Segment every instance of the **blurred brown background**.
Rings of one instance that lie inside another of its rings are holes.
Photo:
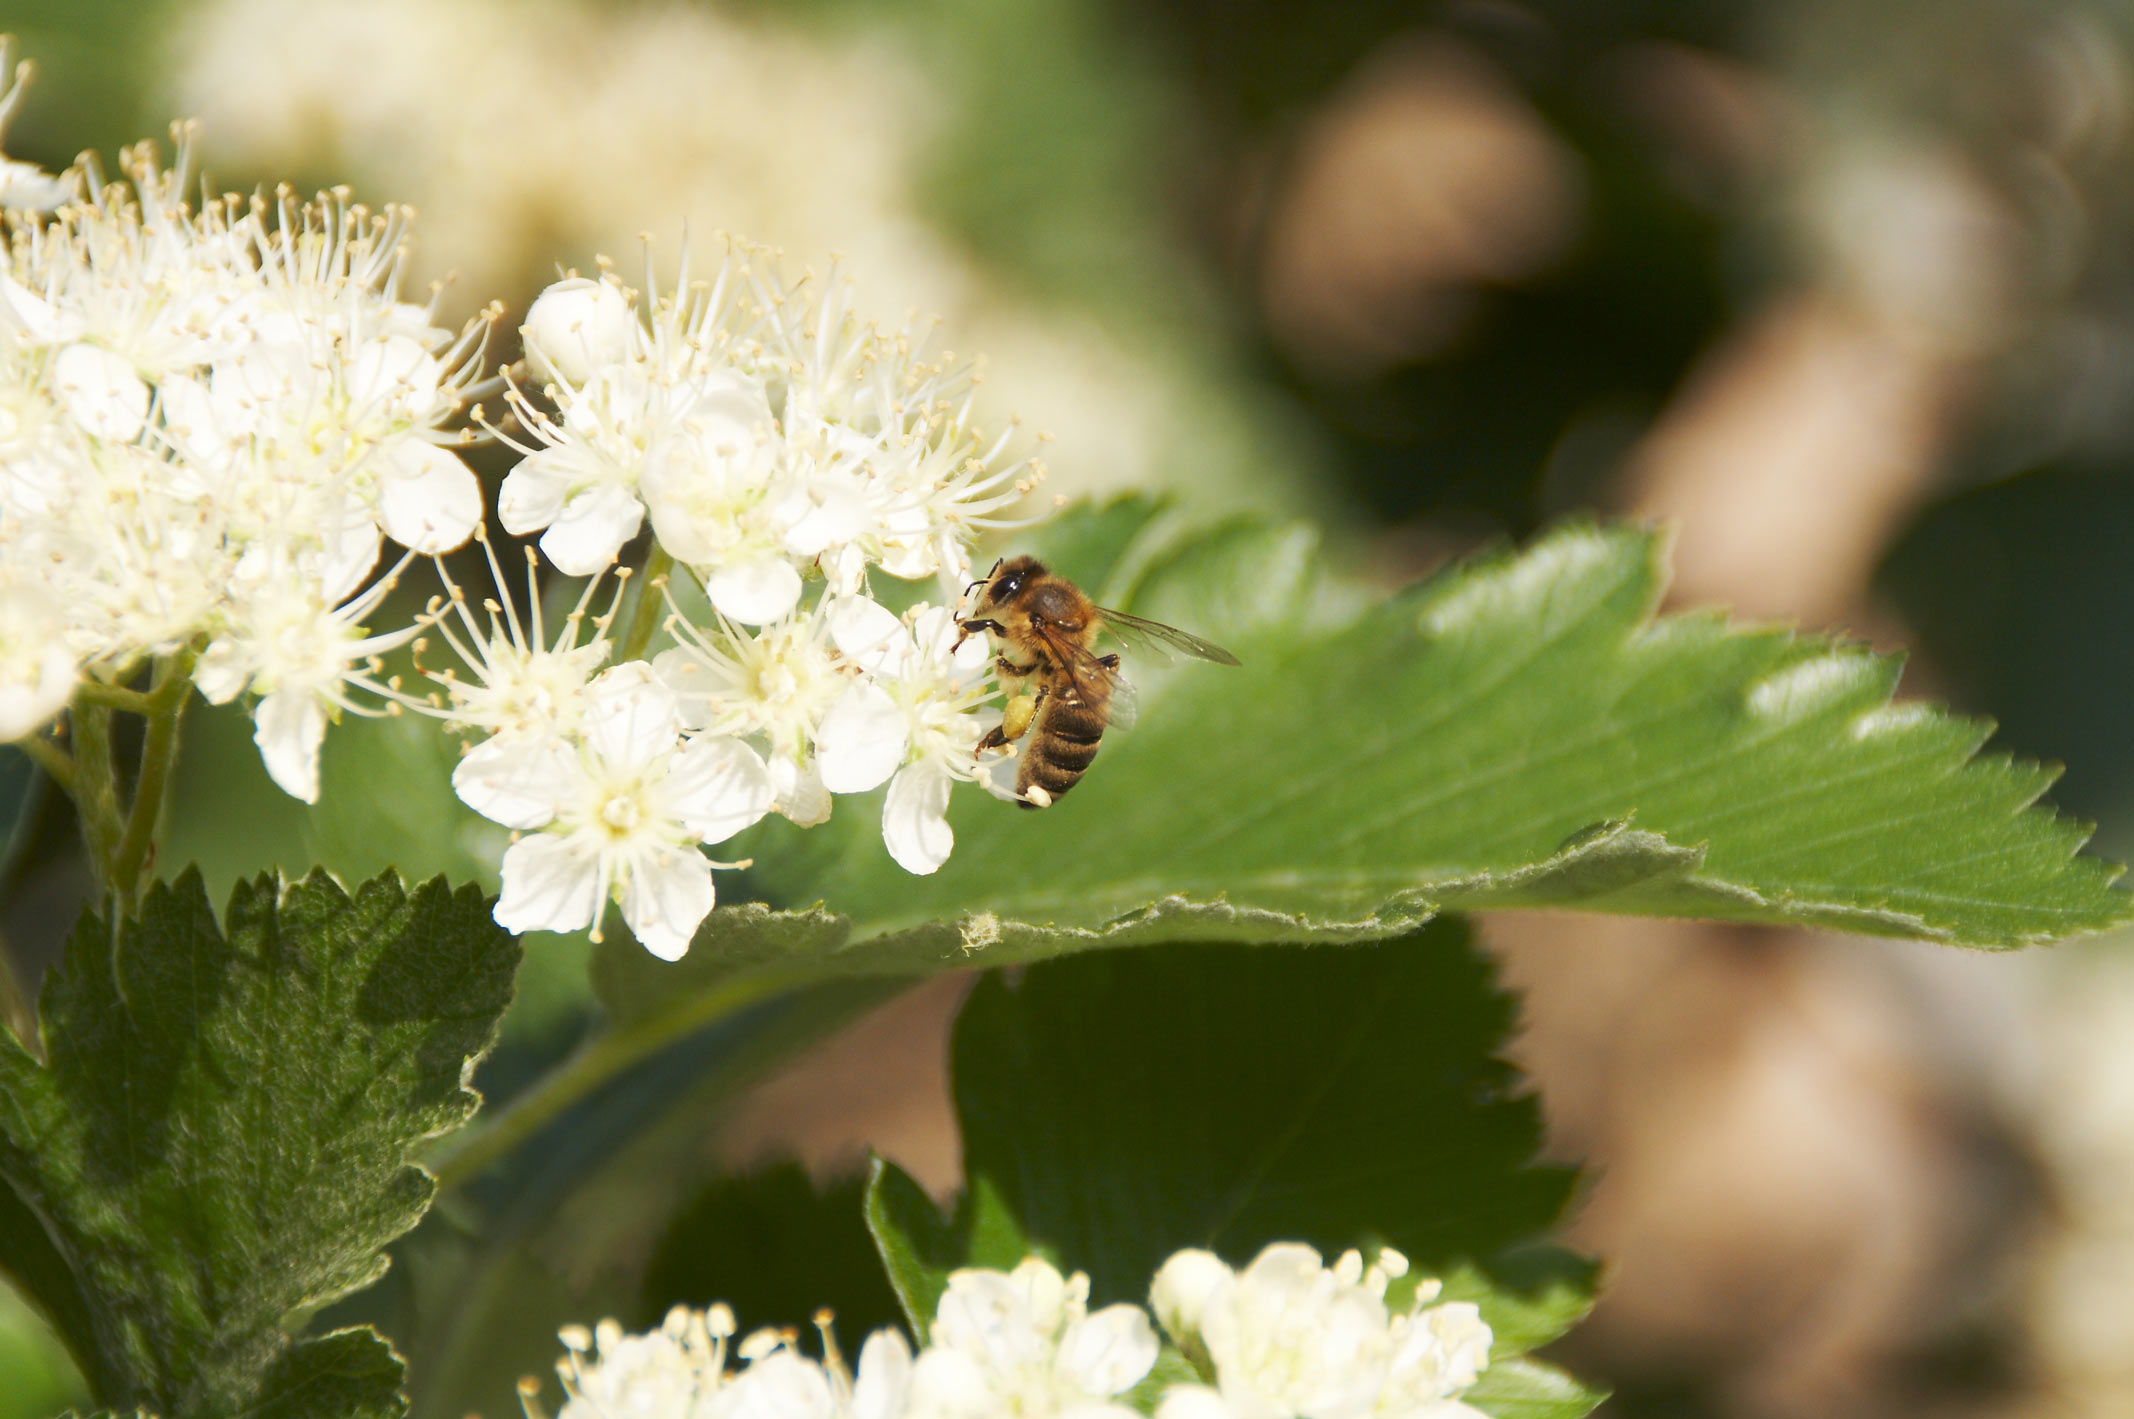
[[[1056,434],[1051,492],[1166,489],[1205,512],[1261,507],[1312,516],[1359,575],[1393,585],[1473,547],[1584,509],[1671,520],[1679,601],[1839,628],[1915,653],[1906,686],[2001,720],[2000,747],[2069,764],[2057,804],[2099,824],[2103,851],[2134,853],[2134,765],[2124,713],[2134,686],[2133,14],[2120,0],[1698,0],[1312,4],[1302,0],[805,0],[789,5],[545,0],[0,0],[0,17],[44,72],[7,149],[55,167],[195,116],[216,184],[340,182],[419,209],[419,269],[460,313],[498,297],[518,312],[560,264],[673,256],[684,232],[739,231],[815,263],[840,252],[874,309],[926,308],[993,363],[986,398]],[[1608,1262],[1603,1304],[1561,1358],[1618,1389],[1612,1416],[2122,1416],[2134,1405],[2134,962],[2109,941],[2001,958],[1819,935],[1534,915],[1485,922],[1529,1020],[1518,1055],[1546,1099],[1556,1153],[1592,1168],[1570,1238]],[[944,1190],[956,1180],[941,1044],[961,983],[945,981],[894,1002],[762,1089],[706,1142],[733,1162],[797,1153],[827,1174],[874,1144]],[[0,1296],[0,1417],[44,1415],[72,1384],[34,1320]],[[588,1010],[576,959],[558,950],[531,975],[501,1067],[569,1033]],[[6,930],[33,952],[63,914],[64,869],[18,852]]]

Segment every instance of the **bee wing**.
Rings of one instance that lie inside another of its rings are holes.
[[[1119,671],[1106,671],[1111,680],[1111,697],[1106,716],[1107,728],[1124,731],[1131,729],[1137,720],[1139,712],[1138,694],[1132,683]]]
[[[1128,728],[1137,716],[1138,704],[1134,688],[1126,678],[1092,651],[1058,636],[1042,626],[1034,626],[1033,631],[1043,642],[1054,664],[1060,667],[1069,683],[1064,695],[1080,699],[1088,695],[1090,686],[1100,681],[1108,685],[1109,693],[1105,698],[1104,718],[1108,728]]]
[[[1240,666],[1238,659],[1225,649],[1177,628],[1100,606],[1098,613],[1106,623],[1104,629],[1126,644],[1147,647],[1161,652],[1176,653],[1222,665]]]

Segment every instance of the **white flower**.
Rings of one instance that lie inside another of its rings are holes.
[[[1474,1303],[1448,1302],[1394,1318],[1391,1328],[1394,1349],[1387,1380],[1373,1413],[1381,1419],[1471,1419],[1480,1412],[1458,1401],[1458,1396],[1472,1387],[1488,1364],[1493,1335]]]
[[[699,628],[676,616],[670,624],[682,643],[658,656],[654,669],[680,698],[691,729],[765,740],[777,792],[776,811],[805,827],[827,820],[832,807],[814,758],[816,734],[825,712],[859,671],[831,644],[828,614],[834,603],[825,601],[752,633],[724,622],[715,628]]]
[[[516,388],[511,395],[523,418],[548,446],[524,450],[528,456],[507,475],[499,492],[498,515],[506,530],[519,537],[543,530],[540,549],[559,570],[571,575],[589,575],[610,565],[642,525],[644,509],[636,488],[647,448],[659,423],[659,390],[628,366],[597,368],[585,384],[559,397],[564,406],[561,425],[536,412]]]
[[[931,1346],[920,1355],[912,1372],[909,1414],[915,1419],[986,1419],[1005,1414],[1036,1419],[1051,1415],[1128,1416],[1135,1412],[1115,1400],[1140,1381],[1154,1364],[1159,1346],[1145,1313],[1131,1305],[1114,1305],[1090,1314],[1087,1309],[1088,1277],[1078,1272],[1068,1279],[1039,1258],[1027,1259],[1011,1273],[965,1269],[951,1273],[930,1331]]]
[[[840,651],[870,673],[841,693],[824,716],[817,735],[823,784],[833,793],[862,792],[889,781],[883,816],[884,843],[894,859],[909,871],[923,876],[938,869],[951,853],[954,838],[945,816],[953,781],[976,779],[975,749],[989,722],[980,709],[993,692],[987,673],[991,655],[981,637],[962,638],[950,608],[920,606],[905,623],[866,597],[837,599],[829,614],[831,634]]]
[[[567,1397],[558,1419],[705,1419],[728,1379],[725,1366],[729,1340],[736,1326],[729,1308],[716,1304],[704,1313],[677,1307],[669,1312],[659,1330],[629,1335],[613,1320],[604,1320],[589,1334],[581,1327],[569,1327],[558,1333],[567,1353],[556,1367]],[[539,1413],[529,1398],[528,1414]]]
[[[498,508],[507,528],[520,536],[543,530],[542,549],[559,568],[581,575],[612,559],[648,514],[663,549],[696,570],[720,613],[742,624],[766,624],[791,612],[801,595],[803,567],[821,565],[839,594],[858,594],[870,563],[901,577],[966,575],[969,541],[982,530],[1023,525],[999,515],[1043,474],[1034,461],[1009,455],[1010,435],[988,443],[970,421],[974,366],[928,358],[924,329],[878,330],[853,314],[841,275],[788,281],[775,254],[736,245],[709,281],[690,283],[685,252],[683,276],[669,296],[639,301],[612,279],[566,278],[538,298],[526,324],[530,365],[547,380],[552,417],[522,388],[508,396],[521,422],[539,442],[506,480]]]
[[[1297,1242],[1271,1244],[1240,1273],[1204,1251],[1181,1251],[1166,1262],[1152,1284],[1152,1304],[1165,1328],[1195,1362],[1213,1370],[1214,1386],[1178,1386],[1166,1393],[1159,1419],[1450,1419],[1476,1413],[1457,1400],[1487,1366],[1492,1335],[1471,1303],[1452,1303],[1425,1308],[1439,1293],[1435,1282],[1420,1283],[1408,1311],[1390,1316],[1384,1301],[1389,1282],[1407,1271],[1406,1259],[1387,1249],[1367,1271],[1358,1252],[1346,1252],[1328,1269],[1315,1249]]]
[[[255,739],[270,775],[284,791],[308,803],[318,800],[318,751],[330,716],[341,710],[367,715],[381,712],[349,695],[350,685],[395,702],[393,688],[377,679],[382,654],[412,639],[418,628],[413,626],[370,636],[360,622],[376,609],[394,582],[384,577],[359,596],[337,607],[284,564],[259,574],[232,608],[225,628],[202,654],[194,678],[203,695],[213,703],[226,703],[247,690],[262,697],[254,707]]]
[[[551,639],[546,631],[540,589],[534,578],[533,554],[528,551],[527,598],[529,622],[523,622],[505,587],[503,572],[485,532],[477,532],[498,595],[483,602],[487,625],[477,620],[465,593],[440,561],[438,571],[449,592],[449,603],[431,605],[429,619],[473,678],[463,678],[454,670],[426,672],[443,690],[443,702],[435,707],[452,727],[476,729],[491,737],[516,738],[574,734],[585,710],[587,687],[612,649],[605,633],[614,615],[623,584],[619,579],[607,612],[591,619],[591,634],[587,635],[588,611],[600,579],[591,578]]]
[[[381,654],[412,637],[415,627],[368,629],[393,576],[366,585],[386,533],[412,548],[438,552],[462,542],[482,516],[479,484],[447,445],[463,436],[444,427],[474,390],[487,317],[452,335],[395,294],[405,247],[405,213],[374,214],[331,194],[314,204],[196,199],[182,141],[177,165],[165,171],[145,146],[128,152],[128,183],[83,176],[78,195],[48,220],[0,211],[0,534],[16,580],[37,580],[61,621],[51,639],[90,675],[122,684],[146,659],[204,646],[194,677],[212,701],[254,694],[255,736],[273,778],[307,801],[318,794],[318,750],[327,722],[341,712],[378,713],[398,706],[398,690],[379,680]],[[18,656],[1,687],[27,703],[50,700]],[[0,125],[19,99],[19,85],[0,98]]]
[[[900,1334],[886,1330],[875,1332],[863,1346],[856,1375],[848,1375],[831,1336],[826,1314],[816,1318],[823,1331],[827,1363],[819,1363],[798,1353],[777,1332],[759,1332],[740,1347],[748,1366],[728,1382],[714,1409],[715,1419],[900,1419],[905,1414],[912,1369],[911,1350]]]
[[[714,902],[712,866],[695,845],[723,840],[765,816],[774,795],[769,772],[754,751],[730,737],[705,736],[683,742],[679,703],[643,662],[629,662],[604,672],[590,684],[576,743],[552,735],[495,737],[470,751],[453,776],[455,789],[475,810],[513,829],[541,829],[517,840],[504,854],[496,920],[511,931],[572,931],[595,925],[602,905],[613,896],[638,942],[663,959],[679,959]]]

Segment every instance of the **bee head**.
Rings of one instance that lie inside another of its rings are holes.
[[[986,595],[988,601],[995,605],[1005,604],[1017,597],[1030,582],[1044,575],[1044,567],[1033,558],[1022,556],[1009,561],[997,563],[988,580]]]

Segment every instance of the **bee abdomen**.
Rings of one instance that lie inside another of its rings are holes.
[[[1046,711],[1032,733],[1018,775],[1018,791],[1025,795],[1024,807],[1042,806],[1027,797],[1033,785],[1055,800],[1074,786],[1095,758],[1106,722],[1099,707],[1055,701]]]

